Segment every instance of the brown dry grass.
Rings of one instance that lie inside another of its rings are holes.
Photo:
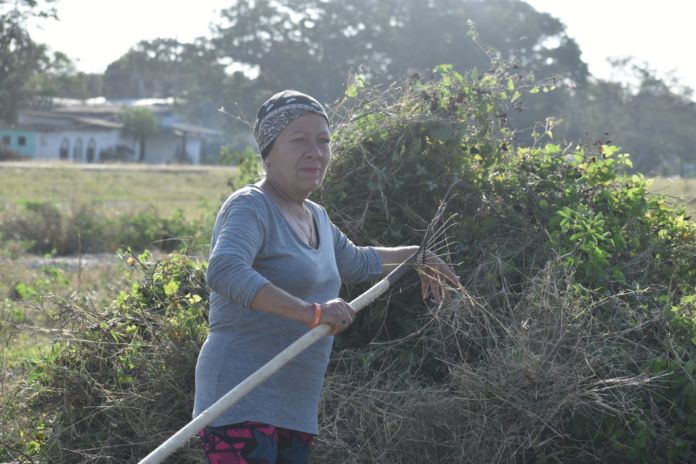
[[[313,462],[354,463],[422,463],[425,456],[430,463],[485,463],[534,462],[535,457],[546,455],[562,443],[582,462],[601,462],[601,453],[594,444],[570,441],[566,426],[576,415],[597,412],[626,417],[637,413],[640,394],[658,385],[658,380],[635,372],[631,367],[650,359],[651,353],[640,344],[641,335],[662,323],[660,315],[642,314],[626,303],[627,294],[600,298],[586,290],[569,286],[569,278],[552,262],[547,268],[526,285],[524,292],[513,296],[511,306],[497,307],[464,293],[447,305],[432,308],[422,316],[423,328],[398,340],[372,345],[367,352],[346,350],[337,357],[328,376],[321,410],[322,425]],[[605,311],[613,311],[617,317],[639,322],[631,325],[605,319]],[[441,381],[433,383],[428,373],[441,370]]]

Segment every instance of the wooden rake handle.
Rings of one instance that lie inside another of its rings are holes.
[[[158,464],[184,444],[192,437],[235,404],[248,393],[267,379],[295,357],[320,339],[331,333],[332,327],[328,324],[321,324],[305,334],[235,387],[164,442],[138,463],[141,464]],[[418,253],[416,252],[381,280],[355,299],[350,302],[351,306],[358,312],[380,296],[407,272],[415,262]]]

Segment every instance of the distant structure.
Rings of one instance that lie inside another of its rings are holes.
[[[138,140],[123,134],[123,125],[119,120],[119,114],[129,107],[146,107],[152,111],[157,120],[158,128],[155,134],[146,138],[147,154],[143,162],[150,164],[200,164],[204,158],[207,143],[219,140],[221,135],[218,131],[184,122],[175,112],[172,99],[150,99],[123,101],[107,101],[101,97],[83,102],[56,98],[50,110],[20,110],[17,123],[11,125],[0,122],[0,147],[30,159],[53,161],[71,161],[77,163],[122,162],[135,162],[138,157]]]

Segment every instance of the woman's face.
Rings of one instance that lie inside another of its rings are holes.
[[[331,154],[330,147],[330,135],[327,123],[324,117],[313,113],[308,113],[296,119],[282,130],[274,142],[269,154],[265,160],[266,168],[266,178],[277,188],[292,198],[305,198],[320,186],[323,180]]]

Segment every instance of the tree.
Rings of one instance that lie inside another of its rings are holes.
[[[139,151],[138,162],[144,162],[146,155],[146,138],[156,133],[158,128],[157,120],[153,112],[146,108],[125,108],[121,114],[120,119],[124,126],[123,131],[124,135],[132,137],[139,141]]]
[[[27,101],[29,93],[26,83],[44,68],[49,60],[46,53],[46,47],[33,41],[24,26],[26,18],[33,17],[55,18],[55,12],[51,5],[54,0],[47,0],[41,5],[35,0],[0,0],[0,120],[14,122],[17,116],[17,112],[21,105]]]
[[[589,139],[590,144],[598,139],[610,140],[632,155],[634,169],[640,172],[672,175],[676,174],[685,175],[685,164],[696,162],[696,153],[692,148],[696,143],[696,135],[691,128],[696,117],[696,105],[691,99],[690,90],[680,87],[678,82],[662,79],[646,65],[635,64],[631,59],[612,60],[615,71],[621,75],[631,77],[635,85],[601,80],[593,80],[570,100],[565,111],[567,121],[559,134],[573,140]]]
[[[12,13],[0,16],[0,120],[11,122],[16,120],[18,109],[29,96],[25,85],[28,77],[35,75],[40,70],[45,57],[45,47],[34,42],[22,26],[18,14]]]
[[[452,63],[458,68],[477,67],[482,70],[489,68],[491,54],[498,58],[513,59],[545,76],[556,72],[581,83],[587,79],[587,68],[580,59],[578,46],[565,33],[563,25],[555,18],[538,12],[520,0],[397,0],[386,2],[375,0],[358,0],[350,2],[331,0],[238,0],[234,6],[222,11],[222,21],[214,27],[214,43],[220,57],[255,68],[259,71],[258,86],[273,89],[292,87],[316,95],[321,101],[333,101],[342,95],[348,74],[359,70],[378,83],[388,83],[398,80],[409,72],[430,72],[437,64]],[[475,41],[470,33],[469,20],[481,30],[480,42]],[[490,53],[485,47],[495,47],[497,51]]]
[[[26,82],[27,91],[30,96],[29,100],[32,109],[43,109],[50,108],[53,104],[53,99],[57,97],[79,99],[83,100],[91,96],[101,95],[101,75],[93,74],[87,74],[77,71],[73,62],[63,52],[55,52],[51,54],[47,54],[44,66]]]
[[[173,97],[177,111],[189,119],[205,126],[222,129],[230,144],[234,144],[234,134],[243,131],[248,134],[248,128],[241,125],[239,119],[226,117],[217,110],[222,107],[236,116],[244,114],[243,119],[249,119],[264,98],[253,81],[238,71],[231,74],[226,71],[226,65],[220,62],[211,42],[200,38],[192,43],[184,43],[171,39],[158,39],[151,41],[142,41],[117,60],[109,65],[104,75],[104,89],[106,97],[112,99],[127,99],[157,97],[164,98]]]

